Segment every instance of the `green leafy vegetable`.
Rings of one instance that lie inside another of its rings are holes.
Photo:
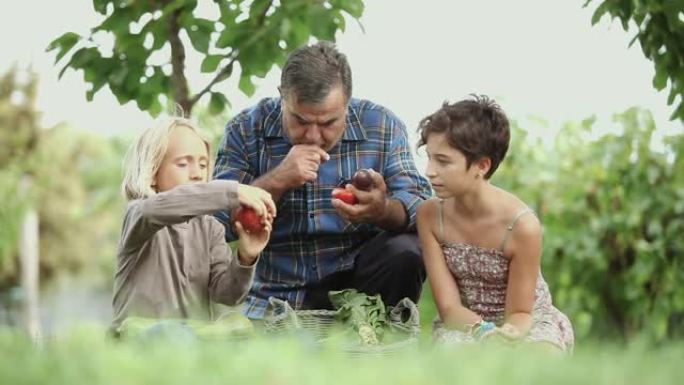
[[[339,314],[343,322],[349,322],[359,335],[361,342],[365,345],[378,345],[382,340],[384,329],[389,324],[385,307],[380,295],[369,296],[354,289],[347,289],[340,291],[330,291],[329,297],[334,307],[339,310]]]

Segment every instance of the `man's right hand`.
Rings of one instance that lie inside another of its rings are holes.
[[[285,186],[287,190],[296,188],[310,181],[318,179],[318,171],[321,163],[330,159],[330,155],[317,145],[301,144],[293,146],[283,160],[272,172],[273,176],[278,178]]]

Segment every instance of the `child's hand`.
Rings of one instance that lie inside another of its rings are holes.
[[[510,344],[519,341],[522,335],[517,328],[510,324],[505,324],[500,327],[497,327],[485,333],[481,338],[482,341],[493,341],[506,344]]]
[[[498,334],[504,338],[509,341],[516,341],[518,340],[523,336],[519,329],[512,325],[508,323],[504,323],[501,327],[497,328]]]
[[[252,265],[255,261],[268,242],[271,234],[273,217],[269,215],[267,215],[264,222],[264,226],[260,231],[250,232],[244,229],[242,225],[239,221],[235,221],[235,230],[238,236],[238,257],[241,264],[246,265]]]
[[[270,193],[258,187],[242,184],[238,184],[237,193],[239,202],[241,205],[250,207],[254,209],[258,215],[265,219],[276,217],[276,206],[272,198]]]

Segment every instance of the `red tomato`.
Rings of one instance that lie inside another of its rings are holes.
[[[258,232],[262,230],[264,226],[261,222],[261,217],[257,214],[255,210],[250,207],[243,206],[238,210],[237,217],[237,221],[241,223],[244,229],[250,232]]]
[[[353,192],[345,189],[339,188],[335,188],[332,192],[332,196],[333,198],[341,200],[346,203],[351,205],[359,203],[357,198],[353,193]]]

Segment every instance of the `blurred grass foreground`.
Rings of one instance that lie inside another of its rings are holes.
[[[572,356],[561,356],[524,347],[510,347],[494,345],[465,346],[458,349],[440,348],[426,342],[386,356],[344,354],[336,341],[321,345],[313,343],[304,335],[274,338],[258,336],[246,339],[214,341],[191,340],[183,338],[160,338],[149,340],[117,341],[106,338],[102,326],[82,326],[59,337],[55,337],[37,346],[23,334],[0,330],[0,351],[4,352],[0,365],[0,382],[4,384],[200,384],[229,383],[258,384],[376,384],[381,383],[404,384],[500,384],[528,384],[532,383],[555,384],[673,384],[679,382],[680,366],[684,359],[684,346],[675,343],[655,349],[635,341],[623,348],[612,345],[594,346],[584,345],[577,348]]]

